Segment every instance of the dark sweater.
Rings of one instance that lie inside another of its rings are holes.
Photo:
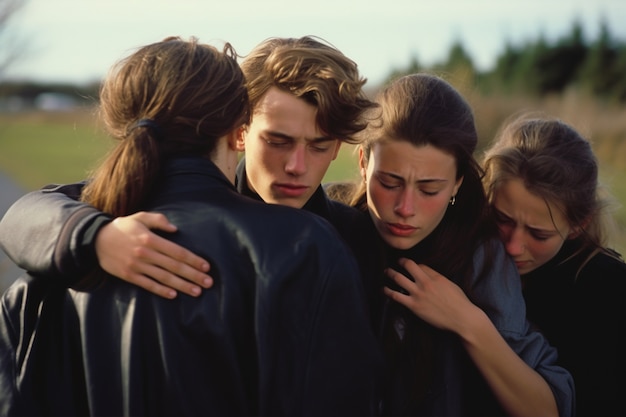
[[[575,383],[577,403],[577,416],[626,416],[626,402],[622,397],[626,389],[626,287],[626,263],[602,253],[597,254],[578,272],[580,266],[589,255],[588,251],[568,259],[576,250],[576,242],[568,241],[554,259],[536,270],[522,277],[524,284],[523,292],[527,307],[528,318],[544,333],[549,341],[558,351],[560,364],[571,372]]]

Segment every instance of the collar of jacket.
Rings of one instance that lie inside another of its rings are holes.
[[[174,157],[164,162],[161,190],[165,192],[191,192],[202,189],[206,189],[209,184],[225,187],[235,191],[235,187],[215,164],[206,158],[190,156]],[[200,180],[198,181],[189,180],[196,177]]]
[[[303,209],[320,216],[333,223],[332,221],[331,210],[329,206],[330,202],[324,191],[321,184],[303,207]],[[261,197],[254,191],[249,188],[246,178],[245,162],[245,158],[242,158],[239,162],[236,172],[236,180],[235,182],[237,191],[241,194],[259,201],[263,201]]]

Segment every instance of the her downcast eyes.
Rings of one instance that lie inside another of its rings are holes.
[[[383,188],[388,189],[395,189],[401,186],[402,184],[401,182],[390,179],[384,178],[382,176],[378,175],[376,178]]]
[[[391,190],[399,188],[405,185],[403,183],[399,183],[387,181],[383,180],[379,178],[378,180],[381,185],[383,188]],[[419,191],[423,194],[429,197],[435,196],[439,194],[439,190],[433,191],[428,190],[420,188]]]
[[[495,219],[496,223],[503,225],[514,225],[515,223],[512,219],[507,216],[496,210],[495,213]]]
[[[440,192],[436,191],[431,191],[421,190],[422,193],[428,196],[435,196]]]
[[[386,189],[394,189],[398,187],[398,185],[394,185],[386,183],[382,181],[379,181],[382,187]]]
[[[532,231],[531,230],[530,234],[533,238],[534,239],[538,241],[546,241],[551,236],[540,233]]]
[[[516,222],[507,216],[496,210],[494,214],[495,220],[499,227],[516,227]],[[526,228],[529,232],[530,236],[534,239],[538,241],[545,241],[549,239],[553,234]]]

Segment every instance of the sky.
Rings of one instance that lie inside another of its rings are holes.
[[[241,56],[247,54],[256,44],[269,37],[295,37],[315,35],[328,41],[357,63],[362,75],[374,85],[384,80],[392,70],[406,67],[413,57],[426,66],[443,60],[453,42],[460,41],[481,70],[491,68],[507,43],[518,45],[535,40],[542,34],[549,42],[569,34],[574,22],[581,21],[586,39],[596,39],[602,19],[607,23],[612,34],[622,40],[626,40],[626,0],[326,0],[307,2],[280,0],[25,0],[25,5],[10,19],[9,28],[21,50],[19,59],[11,64],[3,76],[7,79],[52,82],[85,83],[100,81],[113,63],[143,45],[161,40],[167,36],[196,37],[201,41],[219,46],[225,41],[230,42]]]

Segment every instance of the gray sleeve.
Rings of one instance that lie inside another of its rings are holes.
[[[494,263],[488,274],[479,280],[475,279],[472,296],[474,303],[486,312],[500,333],[512,349],[519,355],[522,360],[535,370],[546,380],[553,392],[558,406],[560,416],[574,416],[575,406],[574,384],[572,376],[567,370],[557,365],[557,352],[540,332],[532,328],[526,317],[526,308],[522,293],[520,276],[512,260],[508,256],[500,243],[495,241],[489,243],[493,252]],[[486,248],[482,246],[476,253],[474,257],[475,268],[478,272],[485,261]]]
[[[81,189],[83,185],[77,185],[38,190],[27,194],[15,202],[0,221],[0,246],[11,260],[21,268],[37,275],[61,278],[66,285],[97,265],[94,244],[95,235],[102,226],[110,221],[110,217],[90,206],[76,200],[76,191]]]

